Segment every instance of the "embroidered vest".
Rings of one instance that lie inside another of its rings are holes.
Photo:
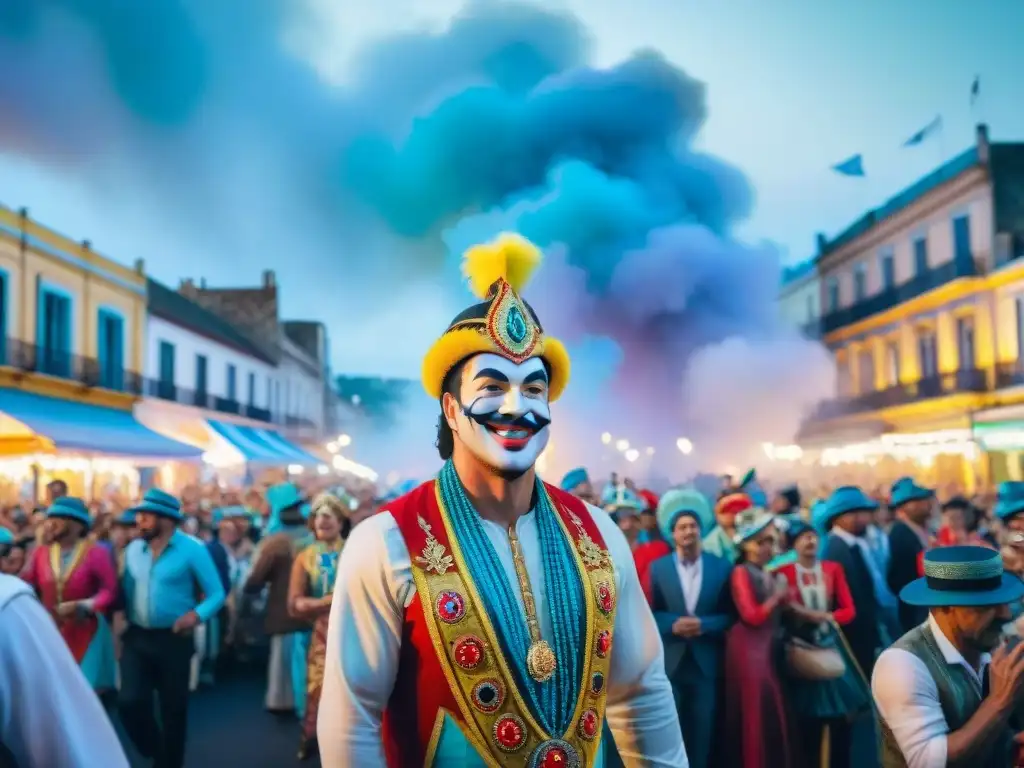
[[[951,665],[947,663],[928,624],[922,624],[909,632],[891,646],[913,654],[924,662],[935,682],[942,711],[950,733],[963,727],[979,708],[982,700],[981,692],[967,670],[962,665]],[[1012,764],[1012,730],[1006,727],[988,755],[971,763],[975,768],[1004,768]],[[907,768],[907,763],[890,729],[882,718],[878,716],[882,768]]]
[[[434,481],[430,481],[389,505],[410,554],[416,596],[406,609],[397,680],[384,717],[383,739],[389,768],[431,767],[447,721],[454,723],[485,765],[500,768],[582,767],[595,765],[600,745],[616,603],[614,569],[602,538],[586,506],[575,497],[545,484],[564,534],[570,538],[585,597],[586,642],[580,650],[583,673],[579,682],[572,724],[565,733],[545,734],[522,694],[503,654],[501,643],[468,570]]]

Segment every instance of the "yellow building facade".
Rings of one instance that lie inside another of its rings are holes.
[[[87,242],[76,242],[32,220],[26,212],[0,207],[0,458],[0,498],[7,500],[41,498],[43,486],[52,479],[66,480],[71,494],[94,498],[98,493],[131,495],[139,481],[139,467],[191,451],[147,430],[135,420],[131,410],[142,392],[147,306],[146,280],[141,261],[130,269],[95,252]]]
[[[975,485],[993,474],[983,442],[977,439],[976,425],[990,410],[1024,400],[1024,387],[1012,384],[1017,371],[1024,369],[1024,304],[1024,201],[1015,185],[1024,182],[1024,145],[990,143],[985,126],[979,126],[975,145],[830,240],[820,236],[817,262],[820,284],[822,338],[836,358],[838,390],[835,399],[823,405],[802,434],[802,442],[815,447],[819,459],[849,481],[855,480],[858,466],[880,483],[910,473],[936,484]]]
[[[0,385],[129,410],[139,394],[139,378],[145,350],[146,281],[141,260],[133,270],[94,252],[87,242],[78,243],[32,220],[25,211],[19,212],[0,206],[0,279],[4,283],[0,297],[0,322],[4,338],[0,371]]]

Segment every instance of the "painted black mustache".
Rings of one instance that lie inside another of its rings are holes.
[[[530,412],[517,416],[511,416],[494,411],[477,414],[472,412],[470,408],[463,408],[464,416],[483,426],[495,427],[503,429],[522,429],[537,432],[550,424],[550,420],[538,414]]]

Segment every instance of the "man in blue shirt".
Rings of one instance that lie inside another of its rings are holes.
[[[204,543],[177,529],[182,517],[179,500],[155,487],[147,491],[141,504],[133,509],[140,538],[127,546],[122,579],[128,628],[124,634],[121,667],[120,714],[126,730],[141,755],[154,760],[154,768],[180,768],[184,765],[191,657],[195,651],[194,628],[217,614],[225,600],[225,593],[212,558]],[[154,691],[159,699],[161,727],[157,725],[152,702]]]

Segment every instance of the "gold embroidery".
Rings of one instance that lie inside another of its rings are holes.
[[[579,516],[563,506],[562,509],[572,522],[578,533],[577,546],[584,562],[589,570],[601,568],[611,568],[611,562],[609,553],[594,542],[586,531]]]
[[[433,535],[431,525],[426,522],[423,517],[419,515],[418,522],[420,527],[427,536],[425,545],[420,556],[416,558],[417,563],[421,564],[427,572],[433,572],[439,575],[443,575],[452,568],[454,561],[453,557],[447,553],[446,549]]]
[[[498,635],[487,614],[476,586],[468,574],[465,558],[455,538],[451,522],[435,483],[435,492],[441,523],[448,535],[455,568],[435,576],[419,568],[413,568],[413,578],[424,609],[429,634],[443,672],[463,718],[460,728],[488,768],[527,768],[551,739],[561,739],[579,754],[582,765],[594,765],[601,740],[595,738],[588,740],[580,735],[581,719],[595,717],[598,734],[603,723],[605,691],[593,696],[589,688],[595,672],[607,679],[610,658],[595,655],[596,639],[601,632],[611,632],[614,626],[614,605],[608,616],[598,609],[597,584],[615,579],[609,560],[609,569],[587,569],[579,550],[572,549],[576,570],[582,579],[586,603],[581,676],[573,717],[563,734],[547,734],[537,722],[517,686],[508,664],[500,650]],[[507,694],[503,707],[492,713],[486,713],[473,705],[472,690],[484,679],[497,680],[505,686]],[[467,633],[484,640],[488,648],[488,663],[468,669],[458,666],[458,643]],[[467,601],[465,615],[457,626],[445,624],[436,613],[435,600],[445,591],[455,591]],[[496,724],[511,715],[521,722],[526,736],[514,753],[508,753],[497,743],[494,730]],[[558,518],[563,535],[570,536],[567,524],[569,512],[563,509],[567,519]],[[593,547],[607,559],[607,553],[592,540]],[[446,548],[439,543],[443,555]]]

